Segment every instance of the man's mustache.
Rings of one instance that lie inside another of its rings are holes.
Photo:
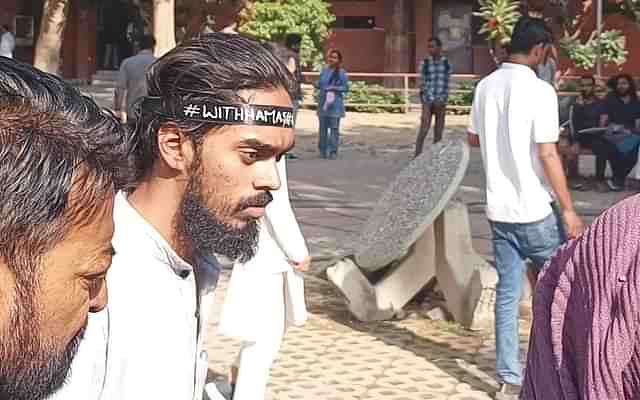
[[[270,192],[263,192],[253,197],[242,199],[240,202],[238,208],[241,210],[254,207],[259,208],[263,208],[267,206],[273,199],[273,197]]]

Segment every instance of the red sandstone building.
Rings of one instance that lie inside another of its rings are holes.
[[[426,53],[428,39],[435,35],[443,40],[446,52],[458,74],[484,74],[493,68],[485,40],[477,32],[481,22],[472,14],[478,6],[477,1],[463,0],[332,0],[333,10],[337,18],[336,25],[327,46],[339,48],[344,54],[346,68],[352,72],[415,72]],[[98,68],[102,43],[102,20],[95,9],[81,9],[76,0],[71,0],[72,6],[63,41],[61,73],[67,78],[88,79]],[[16,29],[19,44],[16,50],[16,58],[29,62],[33,60],[33,48],[39,25],[43,0],[0,0],[0,23],[6,23]],[[627,36],[629,53],[628,62],[622,67],[625,72],[635,73],[640,65],[640,51],[634,51],[632,44],[640,40],[638,29],[632,22],[616,15],[605,18],[607,28],[621,29]],[[608,69],[609,74],[616,69]]]

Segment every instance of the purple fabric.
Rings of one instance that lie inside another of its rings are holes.
[[[534,318],[521,400],[623,400],[640,399],[640,334],[639,330],[640,274],[640,196],[635,196],[618,204],[599,217],[581,237],[566,244],[549,263],[539,279],[535,290],[533,310]]]

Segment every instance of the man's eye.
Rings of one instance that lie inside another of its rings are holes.
[[[250,161],[254,161],[258,159],[258,153],[256,152],[245,152],[244,154],[244,158]]]

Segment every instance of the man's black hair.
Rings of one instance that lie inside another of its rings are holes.
[[[637,91],[637,87],[635,82],[633,78],[630,74],[623,73],[614,76],[609,80],[608,85],[610,87],[614,94],[616,94],[617,86],[620,79],[626,79],[629,83],[629,95],[634,101],[638,101]]]
[[[299,34],[288,34],[285,39],[285,44],[287,48],[291,48],[295,46],[299,46],[301,44],[302,40],[302,36]]]
[[[509,54],[513,54],[528,55],[536,46],[541,45],[547,46],[553,44],[553,39],[552,35],[542,19],[527,17],[526,16],[519,19],[514,28],[510,44],[508,47]]]
[[[442,40],[438,37],[432,37],[427,41],[430,43],[435,43],[438,48],[441,48],[442,46]]]
[[[141,37],[140,42],[140,46],[142,50],[151,50],[155,47],[156,43],[156,42],[155,38],[151,35],[146,34]]]
[[[239,91],[284,88],[293,100],[295,90],[295,80],[287,68],[266,45],[255,40],[237,34],[211,33],[183,42],[154,63],[147,73],[148,96],[160,98],[166,109],[163,115],[138,108],[136,135],[138,142],[136,146],[137,178],[142,179],[150,172],[159,155],[157,137],[158,131],[164,123],[172,122],[197,145],[215,128],[221,128],[220,124],[179,119],[171,116],[180,105],[186,102],[214,104],[242,104],[247,102],[239,95]]]
[[[55,76],[39,71],[31,66],[11,59],[0,57],[0,189],[0,260],[4,261],[16,276],[17,285],[27,290],[37,283],[39,262],[42,255],[62,241],[72,227],[85,223],[88,216],[98,209],[108,194],[127,185],[129,168],[127,161],[129,145],[127,134],[114,115],[102,109],[91,99]]]

